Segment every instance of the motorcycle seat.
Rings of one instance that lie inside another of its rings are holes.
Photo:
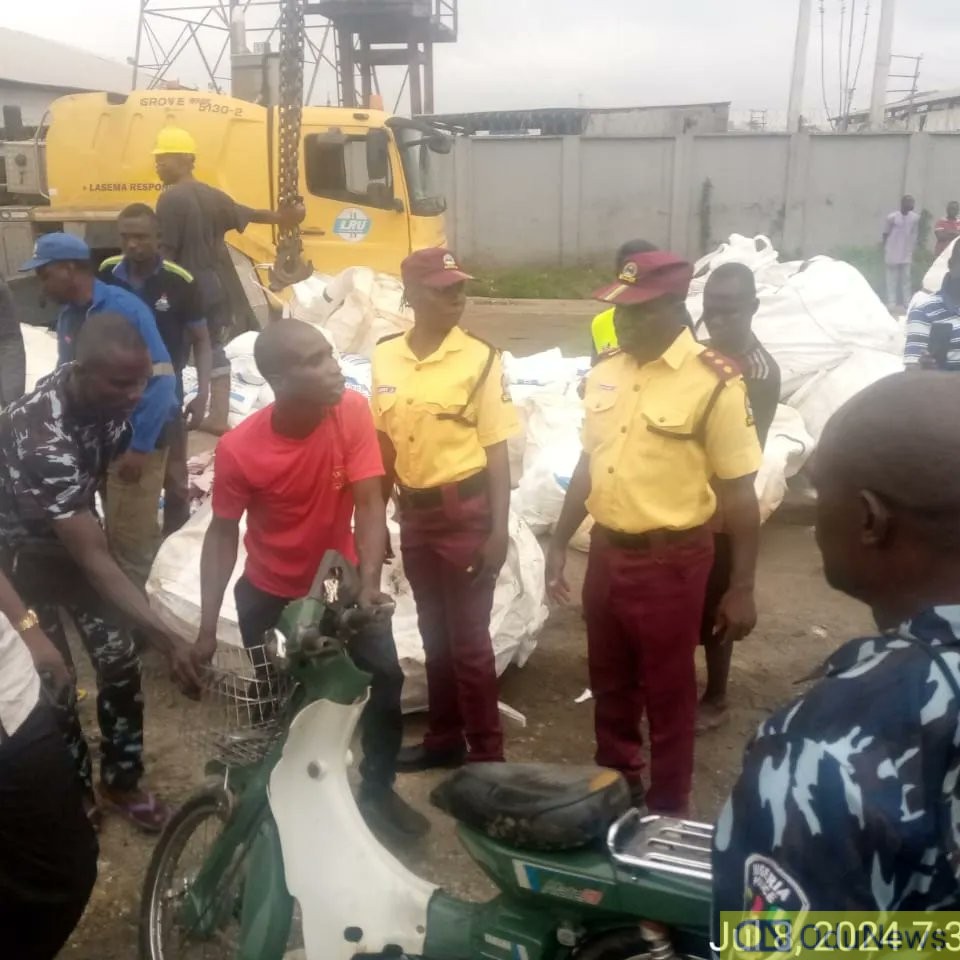
[[[539,764],[476,763],[467,765],[435,788],[431,795],[432,803],[460,822],[506,844],[529,850],[574,850],[604,839],[609,828],[632,804],[628,785],[618,772],[598,767]]]

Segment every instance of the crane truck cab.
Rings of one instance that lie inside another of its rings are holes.
[[[32,159],[41,170],[47,204],[0,208],[0,228],[18,226],[22,234],[29,222],[32,235],[60,229],[82,236],[97,253],[105,253],[117,249],[116,217],[123,206],[138,201],[154,206],[162,187],[154,169],[153,148],[160,130],[169,125],[187,129],[197,144],[195,177],[229,193],[236,201],[258,209],[277,207],[278,110],[231,97],[180,90],[134,92],[124,96],[96,93],[65,96],[51,104],[43,149]],[[299,182],[307,213],[301,228],[305,259],[322,273],[333,274],[357,264],[397,275],[402,260],[413,250],[445,244],[444,200],[436,155],[449,153],[453,141],[425,123],[391,116],[377,110],[307,106],[302,109]],[[253,267],[274,262],[276,228],[252,223],[242,234],[227,234],[236,264],[246,259]]]

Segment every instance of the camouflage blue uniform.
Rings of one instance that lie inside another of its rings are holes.
[[[891,635],[850,641],[827,659],[813,688],[762,724],[745,752],[743,771],[717,823],[713,858],[715,929],[720,911],[893,910],[955,910],[960,908],[960,695],[960,606],[946,606],[927,611]]]
[[[109,465],[128,445],[131,430],[125,420],[75,416],[69,411],[64,388],[72,367],[69,363],[38,382],[36,389],[0,413],[0,542],[3,546],[3,564],[27,604],[37,612],[43,630],[72,666],[59,609],[65,609],[73,620],[95,667],[98,687],[97,711],[101,735],[101,780],[120,789],[135,789],[142,772],[143,716],[140,663],[128,632],[113,625],[103,614],[101,602],[60,543],[52,522],[96,509],[95,496]],[[92,793],[92,763],[78,718],[74,691],[59,704],[59,721],[86,791]]]

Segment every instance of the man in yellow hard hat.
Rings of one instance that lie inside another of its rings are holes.
[[[166,188],[159,197],[156,210],[160,223],[161,240],[165,256],[190,271],[199,286],[213,349],[213,365],[210,389],[210,414],[200,427],[214,433],[224,433],[228,426],[230,379],[230,365],[223,349],[225,335],[231,326],[232,314],[228,284],[233,268],[223,237],[230,230],[243,231],[250,222],[290,227],[304,219],[302,206],[283,208],[277,211],[251,208],[236,202],[225,192],[194,179],[196,144],[189,132],[178,127],[166,127],[160,131],[153,152],[158,176]]]

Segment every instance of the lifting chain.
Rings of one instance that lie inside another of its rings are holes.
[[[303,0],[281,0],[279,28],[280,38],[280,61],[278,123],[278,202],[281,207],[301,205],[304,201],[299,192],[299,168],[303,90],[304,24]],[[312,265],[304,262],[302,241],[299,225],[279,226],[276,258],[271,274],[271,287],[278,289],[300,281],[313,274]]]

